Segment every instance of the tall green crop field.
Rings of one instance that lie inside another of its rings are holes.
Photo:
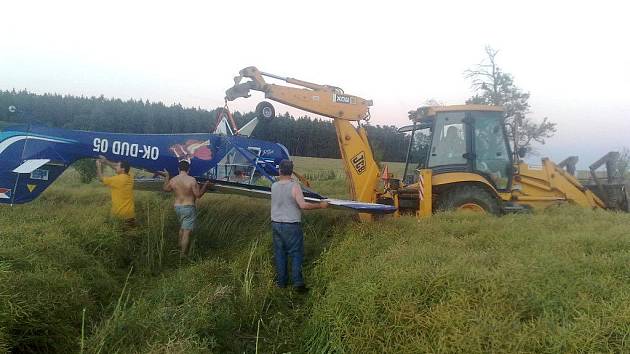
[[[78,175],[70,170],[34,203],[0,209],[0,352],[175,353],[303,353],[545,353],[630,352],[630,215],[570,208],[558,208],[535,214],[498,217],[447,213],[420,220],[411,217],[389,218],[370,224],[357,224],[349,213],[331,210],[306,212],[304,225],[306,239],[305,278],[312,291],[304,296],[287,289],[275,289],[268,201],[213,194],[203,196],[191,259],[180,260],[176,244],[177,224],[168,194],[137,192],[136,200],[139,228],[127,233],[109,217],[109,192],[97,183],[80,184]],[[347,196],[340,161],[297,158],[297,170],[314,175],[312,187],[323,195]]]

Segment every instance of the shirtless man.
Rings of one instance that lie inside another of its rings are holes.
[[[191,232],[194,228],[196,219],[196,199],[200,198],[208,189],[209,182],[204,183],[201,189],[195,178],[188,175],[190,165],[188,161],[183,160],[179,162],[179,175],[171,179],[167,170],[164,171],[165,179],[163,190],[169,192],[174,192],[175,196],[175,200],[174,205],[176,213],[180,222],[179,239],[178,244],[180,248],[180,256],[184,257],[188,255],[188,250]]]

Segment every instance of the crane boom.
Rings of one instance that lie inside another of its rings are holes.
[[[357,96],[345,94],[343,90],[337,87],[328,85],[321,85],[301,80],[279,76],[263,72],[254,67],[248,67],[241,70],[238,76],[234,78],[235,85],[226,91],[226,100],[232,101],[240,97],[249,98],[251,90],[264,92],[266,98],[306,111],[333,119],[342,159],[349,184],[350,195],[353,200],[372,203],[376,202],[376,189],[379,179],[379,168],[374,158],[365,128],[359,124],[356,128],[351,122],[369,119],[369,108],[372,104],[372,100],[367,100]],[[302,88],[273,84],[269,84],[264,80],[264,76],[284,81],[293,85],[301,86]],[[372,217],[368,214],[360,214],[361,220],[368,220]],[[250,81],[240,82],[247,77]]]
[[[369,108],[373,102],[356,96],[346,94],[338,87],[327,85],[320,85],[305,81],[271,74],[259,71],[256,67],[248,67],[241,70],[235,80],[235,85],[226,91],[226,100],[232,101],[240,97],[250,97],[249,91],[254,90],[264,92],[266,98],[303,110],[330,118],[357,121],[369,118]],[[292,87],[273,84],[269,84],[264,80],[264,76],[274,78],[303,88]],[[248,78],[252,81],[241,82],[243,78]]]

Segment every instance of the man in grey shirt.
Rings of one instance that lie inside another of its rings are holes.
[[[302,274],[302,264],[304,252],[303,241],[303,233],[301,225],[301,209],[322,209],[328,207],[328,203],[324,201],[317,203],[306,203],[299,183],[292,180],[293,168],[293,163],[287,159],[280,162],[280,174],[278,179],[271,187],[272,196],[271,207],[271,215],[274,253],[277,276],[276,283],[279,288],[286,288],[288,281],[288,257],[291,258],[292,281],[294,289],[301,293],[306,293],[309,289],[305,286]]]

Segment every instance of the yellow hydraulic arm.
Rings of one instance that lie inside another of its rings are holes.
[[[350,191],[352,199],[364,202],[376,202],[376,189],[379,178],[379,168],[373,156],[369,143],[366,131],[359,121],[369,119],[369,111],[372,101],[355,96],[345,94],[342,89],[334,86],[316,84],[300,80],[284,77],[262,72],[254,67],[248,67],[241,70],[235,80],[235,85],[226,91],[226,100],[231,101],[241,97],[250,97],[250,90],[254,90],[264,92],[266,98],[297,108],[333,119],[334,124],[346,173],[350,182]],[[265,83],[264,76],[284,81],[302,88]],[[351,125],[351,121],[358,121],[358,126]],[[241,82],[244,78],[248,78],[252,81]],[[369,217],[366,215],[361,215],[362,219]]]
[[[333,86],[316,84],[304,81],[262,72],[254,67],[248,67],[241,70],[238,76],[234,78],[235,85],[226,91],[226,99],[232,101],[240,97],[250,97],[249,90],[263,91],[266,98],[313,113],[335,119],[355,121],[366,119],[369,115],[369,107],[373,102],[356,96],[345,94],[342,89]],[[266,83],[263,76],[271,77],[303,88],[298,88]],[[248,78],[252,80],[241,83],[242,78]]]

